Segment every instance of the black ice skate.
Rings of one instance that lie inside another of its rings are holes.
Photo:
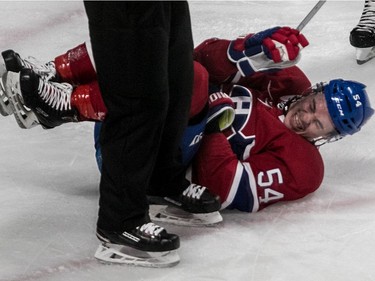
[[[179,199],[175,199],[181,207],[184,210],[191,213],[209,213],[214,212],[220,210],[221,205],[219,196],[213,195],[206,187],[191,183],[178,198]]]
[[[222,221],[222,217],[219,212],[221,205],[219,196],[213,195],[206,187],[195,184],[190,184],[179,197],[168,197],[160,198],[162,197],[149,196],[150,210],[150,215],[152,220],[155,221],[176,224],[178,225],[193,226],[213,225]]]
[[[9,71],[15,72],[17,73],[26,68],[31,69],[37,74],[47,80],[53,80],[56,76],[56,71],[54,62],[52,61],[45,63],[41,63],[33,57],[29,57],[22,59],[19,54],[12,50],[6,50],[1,53],[3,58],[6,70]]]
[[[46,129],[53,128],[67,122],[74,122],[78,121],[78,114],[76,110],[71,107],[71,96],[73,89],[72,85],[65,83],[61,83],[53,82],[43,79],[32,70],[30,69],[22,69],[20,73],[20,89],[25,106],[31,109],[36,116],[40,124]]]
[[[14,116],[20,128],[27,129],[31,128],[39,124],[38,118],[34,113],[29,107],[25,106],[23,97],[21,92],[20,85],[20,74],[14,72],[6,71],[4,75],[1,77],[0,102],[1,114],[4,115],[14,114]]]
[[[54,62],[40,63],[35,58],[31,57],[26,58],[22,59],[19,54],[12,50],[7,50],[2,52],[2,56],[0,59],[0,76],[3,77],[7,71],[11,72],[18,73],[25,68],[33,69],[36,73],[42,77],[47,80],[56,80],[56,71]],[[11,105],[12,99],[8,97],[5,84],[4,79],[2,79],[0,87],[0,113],[4,116],[10,115],[14,113],[14,107],[17,107],[17,105]],[[16,120],[18,121],[16,116]]]
[[[97,229],[97,237],[102,243],[98,248],[94,256],[101,261],[110,263],[129,264],[148,267],[168,267],[176,265],[179,261],[179,257],[176,250],[179,248],[180,244],[178,235],[170,234],[163,228],[151,222],[149,222],[137,227],[131,231],[117,232],[113,232]]]
[[[363,11],[359,22],[355,28],[351,31],[350,36],[350,42],[352,46],[356,47],[356,56],[358,64],[362,64],[372,59],[375,55],[375,0],[366,0],[365,2]]]

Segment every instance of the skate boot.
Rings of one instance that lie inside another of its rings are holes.
[[[129,231],[119,232],[106,231],[101,229],[97,229],[97,237],[102,243],[98,248],[94,256],[101,261],[110,263],[129,264],[148,267],[169,267],[175,265],[179,262],[179,257],[176,250],[178,249],[180,244],[178,235],[170,234],[163,228],[151,222],[139,226]]]
[[[220,200],[219,196],[211,194],[206,187],[191,183],[182,193],[177,200],[181,205],[181,208],[186,211],[192,213],[211,213],[220,210],[221,206]]]
[[[375,55],[375,0],[366,0],[364,6],[362,14],[359,22],[355,28],[350,32],[350,44],[356,48],[356,56],[358,64],[362,64],[372,59]]]
[[[2,61],[0,57],[0,77],[3,77],[7,71],[18,73],[25,68],[33,69],[36,73],[47,80],[54,80],[56,77],[56,71],[54,62],[49,62],[44,64],[39,62],[34,58],[30,57],[23,59],[20,56],[20,55],[12,50],[7,50],[2,52]],[[11,100],[7,94],[5,90],[4,79],[0,84],[0,113],[4,116],[10,115],[14,113],[14,107],[10,103]]]
[[[2,52],[2,55],[7,72],[8,71],[16,72],[16,73],[20,72],[24,68],[32,69],[35,73],[47,80],[53,80],[56,76],[55,62],[51,61],[46,63],[42,63],[38,61],[33,57],[29,57],[22,59],[19,54],[12,50],[7,50]]]
[[[77,122],[78,115],[76,109],[72,108],[71,103],[71,96],[73,88],[70,84],[53,82],[43,79],[31,69],[22,69],[20,72],[19,83],[24,105],[28,108],[30,108],[37,118],[39,123],[46,129],[53,128],[67,122]]]

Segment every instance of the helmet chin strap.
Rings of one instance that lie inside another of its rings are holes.
[[[337,141],[343,138],[341,135],[338,134],[330,137],[321,137],[315,138],[309,141],[313,144],[318,147],[322,146],[323,145],[328,143],[332,143]]]
[[[294,96],[285,101],[282,101],[277,104],[277,107],[282,110],[284,116],[286,115],[289,110],[291,105],[302,98],[302,96],[296,96],[298,95]]]

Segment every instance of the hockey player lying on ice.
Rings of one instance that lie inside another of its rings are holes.
[[[363,84],[339,79],[324,83],[320,83],[313,87],[302,71],[295,65],[300,57],[300,50],[309,44],[304,36],[294,29],[277,27],[231,41],[214,38],[206,40],[195,49],[195,68],[194,93],[190,113],[190,123],[182,143],[186,164],[192,163],[192,175],[196,183],[208,187],[210,191],[220,196],[223,208],[233,208],[247,212],[256,212],[276,202],[295,200],[315,191],[323,181],[323,161],[317,146],[358,132],[373,113]],[[76,121],[102,121],[106,112],[97,83],[95,70],[89,54],[90,49],[86,44],[82,44],[55,58],[53,62],[42,65],[21,58],[12,51],[4,51],[3,79],[5,86],[12,85],[17,89],[9,95],[10,104],[2,95],[2,115],[14,114],[21,128],[29,128],[38,123],[45,128],[52,128],[66,122]],[[97,140],[97,159],[100,167],[100,148]],[[25,108],[18,95],[21,91]],[[100,122],[97,122],[96,130],[100,129]]]

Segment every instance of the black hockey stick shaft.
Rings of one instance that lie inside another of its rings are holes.
[[[297,30],[301,31],[310,21],[320,9],[324,4],[325,4],[326,0],[319,0],[317,3],[307,15],[301,22],[298,26],[297,29]]]

